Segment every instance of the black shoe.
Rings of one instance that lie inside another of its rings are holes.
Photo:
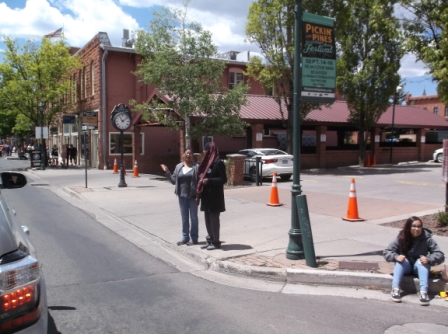
[[[391,297],[394,302],[400,303],[401,301],[400,289],[398,288],[393,288],[391,292]]]
[[[212,244],[208,246],[207,249],[207,250],[211,250],[220,249],[221,247],[217,245]]]
[[[427,292],[423,291],[421,293],[420,291],[419,301],[420,299],[420,304],[423,306],[428,306],[429,304],[429,298]]]
[[[186,241],[180,240],[182,241],[178,241],[177,244],[178,246],[183,245],[189,243]]]

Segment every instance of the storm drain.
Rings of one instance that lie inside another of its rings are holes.
[[[135,186],[135,188],[149,188],[154,187],[156,186]]]
[[[343,262],[339,262],[339,269],[356,270],[379,270],[379,268],[378,263],[374,262],[345,262],[341,261]]]
[[[35,183],[33,184],[28,184],[31,186],[49,186],[49,184],[43,184],[45,183],[38,184],[40,183]]]

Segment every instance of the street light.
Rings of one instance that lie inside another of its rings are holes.
[[[390,142],[390,164],[392,164],[393,147],[394,131],[394,126],[395,112],[395,108],[399,94],[402,92],[402,87],[398,86],[397,85],[396,91],[394,94],[393,99],[393,103],[392,122],[392,126]]]
[[[38,109],[40,113],[41,137],[40,135],[41,139],[41,170],[45,170],[46,160],[46,151],[44,146],[43,129],[43,120],[44,104],[43,102],[39,102],[38,107]]]

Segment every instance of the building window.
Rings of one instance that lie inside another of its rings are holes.
[[[445,117],[448,117],[448,106],[446,106],[445,109]]]
[[[78,82],[76,74],[74,76],[74,102],[76,103],[78,100]]]
[[[241,82],[243,82],[244,77],[243,76],[242,70],[238,70],[238,69],[236,70],[229,70],[229,74],[228,87],[229,89],[233,89],[235,86]]]
[[[120,133],[116,132],[117,133],[113,132],[109,133],[109,141],[110,145],[109,150],[109,154],[113,155],[114,154],[121,154],[120,147]],[[123,154],[127,155],[131,155],[133,153],[132,150],[132,136],[134,136],[130,133],[124,133],[123,136]],[[144,150],[144,133],[141,133],[140,136],[141,140],[140,147],[140,154],[143,154]]]
[[[434,114],[438,114],[439,110],[438,106],[435,106],[433,110],[434,110]]]
[[[86,69],[87,68],[83,67],[83,98],[86,98],[87,96],[87,80]]]
[[[91,81],[90,79],[91,85],[91,95],[93,96],[95,91],[94,86],[95,88],[94,83],[94,64],[95,63],[91,62],[90,67],[91,79],[90,77]]]
[[[82,93],[83,89],[82,84],[83,83],[82,76],[82,72],[80,69],[78,72],[78,99],[82,100],[81,99],[83,98]]]

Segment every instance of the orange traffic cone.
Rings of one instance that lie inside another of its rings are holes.
[[[347,216],[342,220],[353,221],[362,221],[365,219],[360,218],[358,214],[358,210],[355,185],[355,181],[356,180],[352,179],[350,188],[349,199],[348,203]]]
[[[140,177],[139,175],[137,161],[136,159],[135,162],[133,172],[133,178]]]
[[[266,204],[269,206],[281,206],[284,204],[279,203],[279,198],[277,186],[276,173],[274,172],[273,174],[271,191],[270,198],[270,202]]]
[[[373,155],[373,160],[372,165],[376,165],[377,164],[376,159],[376,155]]]
[[[371,167],[370,160],[370,155],[367,155],[366,157],[366,161],[365,166],[367,167]]]
[[[118,170],[117,161],[115,158],[113,168],[113,174],[118,174]]]

